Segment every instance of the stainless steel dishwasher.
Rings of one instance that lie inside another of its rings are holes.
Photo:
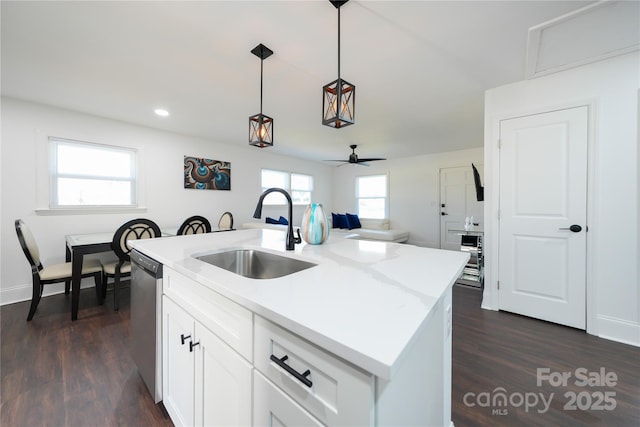
[[[162,318],[162,264],[132,249],[130,254],[131,264],[131,284],[130,323],[131,349],[132,357],[137,366],[141,376],[156,403],[162,400],[162,350],[161,346],[162,334],[161,330]]]

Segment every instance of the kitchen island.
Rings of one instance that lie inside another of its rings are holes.
[[[348,425],[450,425],[451,407],[451,288],[468,260],[468,254],[392,243],[356,240],[333,235],[322,245],[296,245],[295,251],[285,251],[285,232],[269,230],[243,230],[230,233],[215,233],[134,241],[131,246],[164,265],[163,302],[163,401],[175,424],[206,424],[218,419],[226,423],[262,425],[278,422],[285,424]],[[313,263],[313,267],[278,278],[252,279],[206,263],[196,258],[230,248],[256,250]]]

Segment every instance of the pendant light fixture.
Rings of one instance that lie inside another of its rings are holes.
[[[261,59],[260,77],[260,113],[249,117],[249,144],[261,148],[273,146],[273,119],[267,116],[262,113],[263,76],[263,61],[274,53],[274,52],[262,44],[260,44],[250,51]]]
[[[341,78],[340,71],[340,7],[345,4],[348,0],[341,1],[329,0],[338,11],[338,78],[332,82],[323,87],[323,113],[322,124],[330,127],[339,128],[354,124],[355,102],[355,86]]]

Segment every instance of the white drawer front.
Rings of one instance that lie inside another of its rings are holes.
[[[354,367],[267,320],[255,315],[255,351],[254,366],[324,424],[351,426],[374,425],[374,377],[369,374]],[[272,354],[277,359],[287,358],[282,362],[286,367],[271,359]],[[304,378],[296,378],[296,374],[289,371],[287,368],[300,374]],[[303,384],[306,379],[310,384]]]
[[[253,426],[258,427],[288,427],[307,426],[322,427],[322,424],[284,393],[266,379],[258,372],[254,370],[254,377]]]
[[[201,284],[169,268],[165,268],[163,275],[163,292],[177,302],[214,333],[250,362],[252,361],[252,353],[253,313],[236,303]]]

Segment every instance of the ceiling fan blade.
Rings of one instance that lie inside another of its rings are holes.
[[[378,161],[379,160],[388,160],[385,158],[360,158],[359,157],[358,162]]]
[[[347,160],[326,160],[324,161],[341,162],[342,164],[337,166],[341,166],[345,164],[352,164],[366,166],[370,166],[365,163],[371,161],[388,160],[385,158],[359,158],[355,152],[357,145],[353,144],[349,146],[352,150],[352,152]]]

